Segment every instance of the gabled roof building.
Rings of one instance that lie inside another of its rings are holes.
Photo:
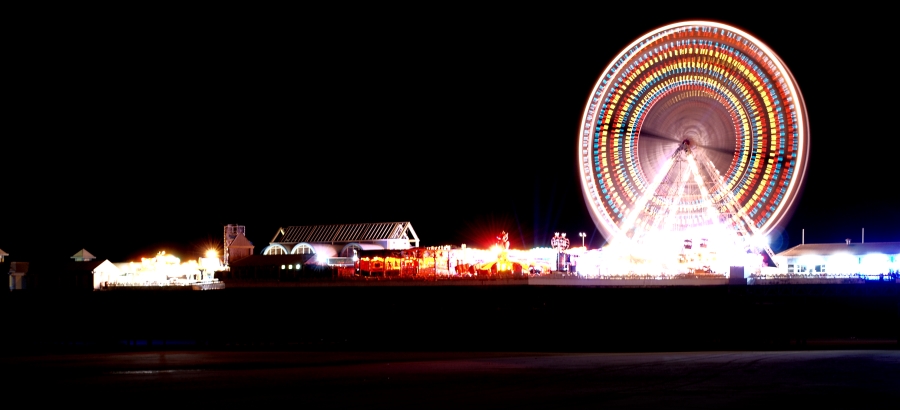
[[[95,259],[96,259],[96,257],[86,250],[84,248],[69,258],[74,260],[72,261],[80,262],[91,261]]]
[[[224,233],[224,252],[223,259],[226,270],[230,264],[253,255],[254,245],[250,242],[246,236],[246,230],[245,226],[229,224],[225,226]]]
[[[13,262],[13,267],[10,271],[10,290],[26,289],[47,290],[98,290],[113,278],[121,276],[121,270],[108,260],[99,260],[89,252],[83,249],[70,257],[68,261],[53,259],[34,262]]]
[[[419,239],[410,222],[382,222],[380,223],[365,223],[295,226],[279,228],[267,247],[262,251],[262,255],[274,255],[315,254],[318,264],[351,266],[360,251],[406,249],[419,246]]]

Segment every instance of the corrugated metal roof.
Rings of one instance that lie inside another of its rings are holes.
[[[410,222],[384,222],[380,223],[339,224],[323,225],[291,226],[282,229],[273,242],[280,243],[298,243],[302,242],[311,243],[324,243],[338,242],[342,243],[398,239],[407,240],[418,239],[412,229]]]
[[[798,245],[777,254],[779,256],[792,257],[810,255],[830,255],[844,253],[854,255],[864,255],[874,253],[890,255],[900,254],[900,242],[873,242],[869,243],[850,243],[804,244]]]

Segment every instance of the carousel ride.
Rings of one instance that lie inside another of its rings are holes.
[[[616,56],[599,77],[582,114],[578,154],[583,195],[594,222],[609,244],[605,250],[612,271],[627,273],[706,273],[727,272],[729,266],[743,266],[757,271],[773,257],[766,238],[782,229],[791,215],[803,186],[809,155],[809,129],[804,101],[792,73],[768,46],[744,31],[721,23],[705,21],[687,21],[661,27],[639,37]]]
[[[503,278],[533,276],[552,273],[554,269],[552,262],[553,250],[548,248],[543,249],[537,248],[528,250],[510,249],[510,245],[507,231],[502,231],[496,238],[496,242],[487,249],[467,249],[469,257],[472,261],[457,265],[463,267],[462,273],[472,277]]]
[[[521,275],[528,269],[527,263],[516,258],[510,259],[509,239],[507,231],[502,231],[497,237],[497,242],[489,249],[496,255],[496,259],[491,259],[477,265],[476,270],[478,275],[486,276],[498,275],[498,276]]]

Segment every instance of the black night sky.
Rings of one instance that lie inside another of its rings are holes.
[[[806,102],[811,133],[810,162],[805,189],[789,225],[771,244],[775,252],[799,244],[804,231],[806,243],[841,242],[846,238],[865,242],[900,241],[896,176],[900,143],[887,119],[893,118],[893,74],[889,71],[891,26],[870,10],[792,11],[682,8],[650,15],[598,5],[578,9],[547,6],[517,9],[453,9],[415,12],[403,9],[300,9],[289,12],[248,12],[124,13],[116,18],[67,19],[64,12],[36,19],[8,64],[16,67],[16,87],[3,146],[4,203],[0,217],[0,246],[12,261],[46,257],[67,258],[84,248],[100,258],[120,262],[166,250],[189,260],[211,243],[220,245],[224,224],[246,225],[250,240],[261,250],[280,226],[339,223],[410,221],[424,246],[450,244],[489,245],[496,231],[508,230],[513,247],[548,246],[553,232],[586,233],[589,247],[605,244],[588,214],[577,179],[576,142],[583,106],[598,76],[616,54],[643,33],[683,19],[715,20],[741,28],[771,47],[793,73]]]

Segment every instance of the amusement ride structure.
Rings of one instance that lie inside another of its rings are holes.
[[[764,255],[772,256],[766,237],[787,223],[803,187],[809,154],[809,127],[803,98],[791,73],[780,58],[762,42],[740,29],[716,22],[686,21],[661,27],[639,37],[616,56],[599,77],[585,106],[579,137],[580,148],[578,154],[583,195],[597,227],[609,242],[608,249],[621,256],[623,261],[649,271],[659,269],[710,273],[724,266],[763,264]]]

